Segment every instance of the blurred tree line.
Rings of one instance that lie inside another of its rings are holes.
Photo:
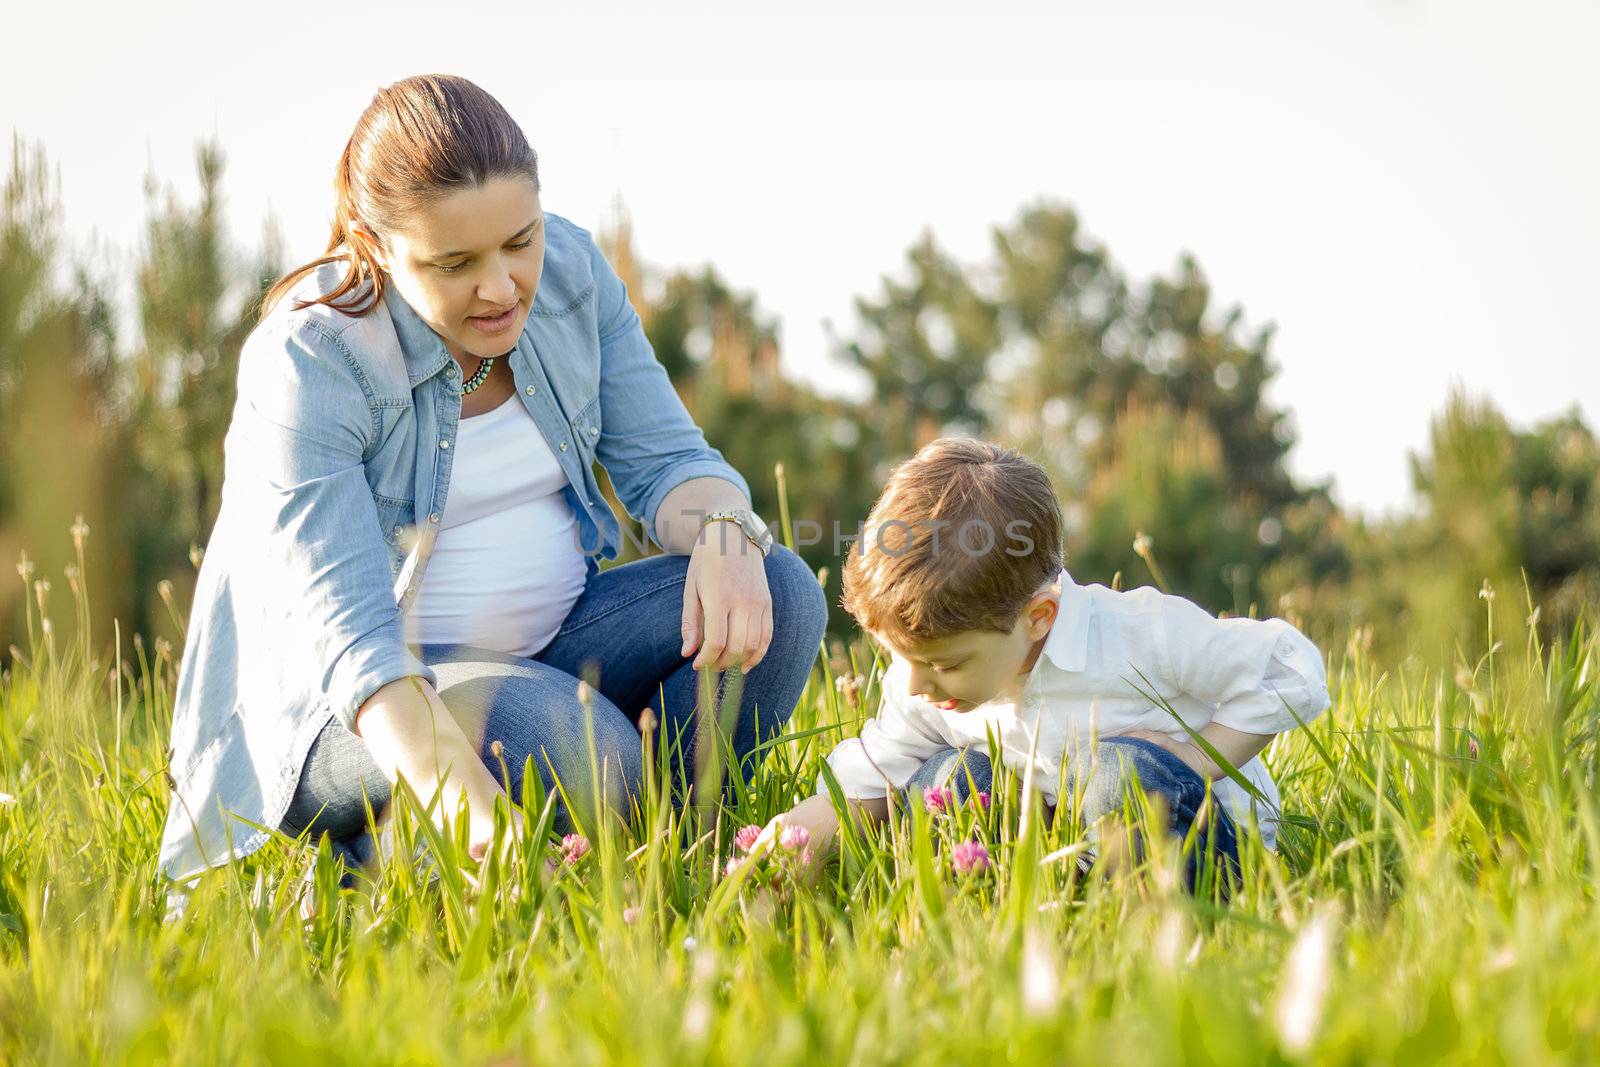
[[[835,370],[866,380],[860,401],[825,395],[782,373],[777,320],[712,268],[657,270],[640,260],[625,216],[601,237],[661,361],[707,436],[749,479],[758,512],[778,522],[780,466],[794,531],[836,601],[841,558],[891,465],[942,433],[976,434],[1015,444],[1044,464],[1057,484],[1069,523],[1069,566],[1082,582],[1161,583],[1220,612],[1287,615],[1323,641],[1342,644],[1351,632],[1389,657],[1421,649],[1468,657],[1485,648],[1491,614],[1501,637],[1533,612],[1548,632],[1560,632],[1600,601],[1600,445],[1576,409],[1528,429],[1510,426],[1487,400],[1453,394],[1433,423],[1429,450],[1413,458],[1416,512],[1376,520],[1341,513],[1327,484],[1300,484],[1286,466],[1295,438],[1291,416],[1265,399],[1275,372],[1270,329],[1246,329],[1241,309],[1217,307],[1197,261],[1184,256],[1169,275],[1131,280],[1062,204],[1036,203],[993,231],[991,253],[982,264],[960,264],[925,234],[874,294],[856,299],[857,322],[834,340]],[[22,582],[0,582],[0,649],[22,635],[22,598],[53,595],[37,582],[79,582],[69,529],[82,514],[99,635],[118,617],[130,631],[176,643],[197,560],[219,506],[222,440],[232,408],[238,352],[255,320],[258,297],[285,265],[272,232],[252,251],[232,242],[221,219],[224,153],[211,141],[197,147],[198,196],[189,203],[151,176],[146,227],[133,274],[137,337],[118,336],[111,278],[63,246],[56,188],[42,153],[14,140],[0,220],[0,555],[32,554]]]

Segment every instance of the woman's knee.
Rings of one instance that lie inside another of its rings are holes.
[[[773,641],[777,643],[781,636],[797,645],[815,647],[820,643],[827,619],[827,601],[815,574],[803,559],[785,546],[775,545],[765,564],[768,586],[773,605],[774,628]]]
[[[556,794],[557,825],[569,830],[569,805],[582,821],[591,818],[597,801],[601,808],[625,814],[642,781],[641,737],[629,719],[605,696],[562,673],[540,664],[521,664],[497,671],[494,679],[477,679],[470,692],[472,702],[480,707],[483,727],[477,738],[484,764],[518,804],[527,801],[526,768],[533,767],[545,795]]]

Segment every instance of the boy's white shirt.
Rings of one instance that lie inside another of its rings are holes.
[[[840,743],[827,758],[832,771],[849,799],[883,798],[890,787],[900,790],[927,759],[946,747],[986,752],[991,731],[999,742],[1001,764],[1022,774],[1031,752],[1036,760],[1035,783],[1051,804],[1056,800],[1063,757],[1069,747],[1139,729],[1159,731],[1183,741],[1189,736],[1148,694],[1160,695],[1192,730],[1214,722],[1250,734],[1276,734],[1319,715],[1330,703],[1322,654],[1303,634],[1282,619],[1217,619],[1191,601],[1147,588],[1119,592],[1099,585],[1081,586],[1062,570],[1060,610],[1018,702],[993,700],[963,712],[945,711],[908,693],[909,664],[895,655],[883,676],[878,716],[864,724],[860,736]],[[1265,845],[1275,848],[1280,802],[1277,787],[1258,755],[1238,769],[1271,803],[1263,808],[1230,778],[1217,779],[1212,788],[1242,828],[1255,816]]]

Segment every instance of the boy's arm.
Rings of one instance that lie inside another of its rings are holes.
[[[784,830],[791,827],[803,827],[808,834],[804,849],[808,849],[813,860],[824,858],[833,846],[839,826],[838,814],[827,794],[817,794],[797,804],[787,812],[773,817],[764,828],[751,852],[752,858],[771,848],[780,846],[779,838]],[[880,822],[888,817],[888,797],[846,801],[849,811],[859,821]]]
[[[952,744],[941,731],[936,715],[932,715],[910,700],[907,691],[907,666],[896,656],[884,674],[880,688],[881,695],[877,715],[864,724],[858,737],[842,740],[826,758],[830,769],[846,796],[853,799],[882,799],[892,790],[903,789],[909,779],[930,757]],[[816,793],[825,792],[819,777]]]
[[[1230,747],[1217,746],[1231,761],[1230,746],[1249,744],[1228,736],[1233,733],[1262,737],[1256,753],[1275,735],[1318,716],[1330,705],[1322,654],[1303,634],[1282,619],[1217,619],[1192,602],[1173,596],[1161,596],[1156,622],[1157,660],[1167,681],[1175,690],[1216,706],[1211,726],[1227,729],[1216,734]]]
[[[1262,751],[1276,735],[1241,732],[1213,721],[1197,731],[1236,770]],[[1204,778],[1219,779],[1226,777],[1224,769],[1215,762],[1205,750],[1188,738],[1180,739],[1157,731],[1133,730],[1119,736],[1138,737],[1155,743],[1173,753]]]
[[[847,807],[856,818],[875,821],[887,818],[889,791],[903,789],[908,779],[924,762],[949,744],[931,720],[910,703],[905,693],[904,663],[894,657],[882,680],[878,715],[864,724],[859,736],[842,741],[827,757],[828,766],[847,798]],[[751,852],[752,858],[775,846],[783,829],[792,826],[805,827],[812,856],[820,859],[832,845],[838,829],[838,815],[819,777],[816,794],[769,821]]]

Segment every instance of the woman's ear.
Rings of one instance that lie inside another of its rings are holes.
[[[350,225],[349,229],[350,239],[360,244],[361,248],[386,272],[392,273],[388,257],[382,241],[369,229],[357,222]]]

